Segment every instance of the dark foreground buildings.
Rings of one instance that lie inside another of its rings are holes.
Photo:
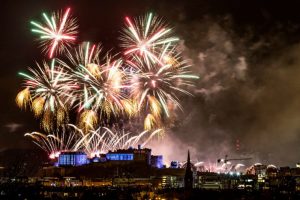
[[[256,164],[252,166],[243,174],[237,172],[219,173],[200,171],[191,163],[189,151],[185,166],[181,168],[178,162],[172,162],[169,168],[163,165],[163,158],[159,155],[151,155],[151,149],[144,149],[140,148],[134,149],[132,148],[103,154],[90,158],[83,152],[65,152],[60,155],[56,162],[51,165],[43,166],[37,174],[28,176],[20,175],[14,175],[4,172],[10,169],[0,168],[1,177],[0,188],[0,199],[208,199],[207,196],[211,199],[300,199],[300,168],[288,168],[290,167],[279,168],[269,165]]]

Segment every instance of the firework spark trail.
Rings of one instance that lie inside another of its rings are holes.
[[[41,24],[31,21],[31,23],[35,28],[31,31],[40,34],[41,46],[43,46],[43,50],[49,54],[49,58],[52,58],[56,52],[61,52],[68,46],[75,41],[77,32],[76,20],[70,17],[70,8],[68,8],[64,14],[60,13],[53,13],[50,19],[44,12],[43,15],[46,24]]]
[[[100,54],[102,50],[102,48],[100,44],[95,44],[91,45],[90,42],[85,42],[81,44],[80,44],[77,49],[73,48],[67,51],[66,55],[68,60],[73,67],[73,68],[77,68],[80,66],[85,66],[92,74],[97,75],[101,72],[99,71],[100,65]]]
[[[106,127],[100,127],[95,130],[90,130],[88,134],[83,130],[74,125],[69,125],[82,137],[78,141],[76,145],[76,149],[82,149],[91,157],[98,156],[103,153],[106,153],[110,151],[114,151],[120,149],[126,149],[137,146],[140,142],[144,147],[153,137],[162,133],[163,131],[162,129],[158,129],[154,131],[144,131],[138,134],[134,134],[130,132],[125,132],[123,129],[119,130],[112,130]]]
[[[60,153],[66,151],[77,151],[78,149],[76,145],[78,140],[78,136],[74,133],[76,132],[71,132],[65,133],[65,131],[61,131],[63,132],[56,132],[52,134],[45,134],[37,132],[26,133],[24,136],[26,137],[30,137],[32,138],[34,143],[49,154],[49,158],[53,159],[59,156]]]
[[[68,125],[73,128],[77,133],[80,137],[76,144],[76,149],[82,149],[86,152],[89,157],[99,156],[101,152],[102,153],[108,152],[108,148],[109,150],[111,145],[109,142],[108,138],[109,138],[113,137],[108,135],[113,133],[109,130],[110,129],[104,127],[100,127],[96,130],[92,131],[91,130],[87,133],[83,130],[74,125],[70,124]]]
[[[16,102],[19,108],[24,109],[26,109],[27,106],[30,101],[31,98],[29,89],[27,86],[26,88],[19,92],[16,97]]]

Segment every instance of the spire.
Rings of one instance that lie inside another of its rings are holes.
[[[189,163],[190,166],[190,153],[188,149],[188,152],[187,163]]]
[[[193,185],[193,175],[192,168],[190,160],[190,153],[188,149],[187,163],[186,166],[184,181],[184,185],[186,189],[192,189]]]
[[[191,166],[190,157],[190,153],[188,149],[187,163],[186,166],[186,171],[192,171],[191,170]],[[188,173],[189,173],[190,172],[188,172]]]

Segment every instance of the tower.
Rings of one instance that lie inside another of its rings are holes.
[[[191,190],[193,187],[193,174],[191,166],[190,158],[190,154],[188,149],[188,154],[186,167],[184,179],[184,188],[188,190]]]

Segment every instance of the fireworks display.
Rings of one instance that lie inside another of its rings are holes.
[[[30,107],[35,117],[41,119],[41,127],[46,133],[33,132],[25,134],[49,154],[50,158],[55,158],[62,151],[84,150],[90,157],[96,156],[109,150],[126,149],[140,144],[144,146],[155,136],[162,135],[167,127],[172,114],[177,108],[183,109],[180,103],[180,95],[191,95],[188,88],[193,87],[194,79],[199,78],[190,71],[190,66],[182,57],[177,47],[178,38],[173,36],[173,32],[163,20],[151,13],[136,19],[125,18],[126,24],[121,36],[121,46],[125,52],[115,55],[103,54],[101,45],[88,42],[83,42],[76,47],[75,41],[77,33],[77,25],[75,19],[70,17],[70,7],[63,13],[53,13],[50,18],[44,13],[45,24],[31,22],[34,27],[33,32],[40,34],[41,43],[44,51],[48,53],[51,60],[30,68],[28,73],[19,73],[24,79],[24,89],[19,92],[16,98],[17,105],[23,109]],[[141,127],[145,128],[138,133],[132,133],[114,125],[126,121],[143,119]],[[76,125],[69,125],[69,115],[75,115]]]

